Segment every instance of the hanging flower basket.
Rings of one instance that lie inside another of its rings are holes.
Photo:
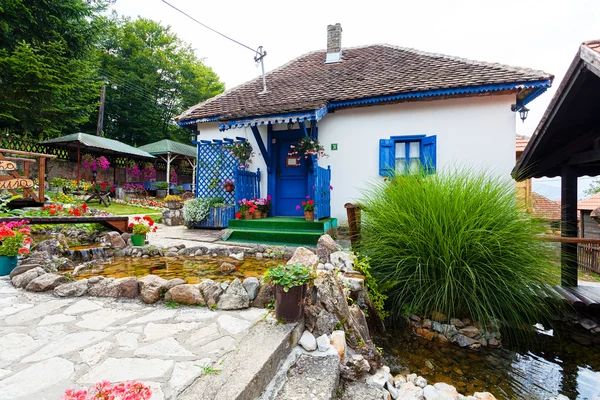
[[[308,158],[310,156],[316,156],[319,158],[326,157],[327,155],[324,150],[324,147],[316,140],[312,138],[308,137],[301,137],[296,144],[290,145],[290,151],[288,152],[288,156],[292,156]]]

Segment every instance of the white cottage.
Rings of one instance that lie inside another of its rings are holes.
[[[199,144],[218,139],[239,137],[248,139],[256,152],[251,169],[260,169],[260,193],[272,195],[273,204],[270,216],[302,216],[296,207],[309,195],[317,201],[317,219],[329,217],[346,220],[344,204],[359,199],[361,188],[391,171],[405,172],[421,163],[433,171],[451,164],[488,168],[508,176],[514,165],[515,149],[516,112],[550,87],[553,76],[542,71],[463,59],[384,44],[347,48],[341,48],[341,25],[328,25],[327,49],[305,54],[266,74],[267,93],[263,92],[262,76],[190,108],[177,118],[179,125],[197,131]],[[303,136],[312,137],[324,146],[329,157],[289,159],[290,146]]]

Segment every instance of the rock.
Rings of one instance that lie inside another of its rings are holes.
[[[427,386],[427,380],[424,378],[420,376],[419,376],[415,379],[414,383],[415,385],[420,387],[423,388]]]
[[[52,290],[62,284],[68,282],[67,276],[51,273],[46,273],[35,278],[26,286],[26,290],[38,292],[42,292]]]
[[[462,334],[457,334],[450,339],[452,342],[456,343],[461,347],[467,347],[471,346],[476,343],[477,343],[477,341]]]
[[[453,396],[455,399],[458,398],[459,394],[454,386],[442,382],[438,382],[433,385],[435,389],[439,392]]]
[[[437,342],[441,344],[445,344],[449,342],[448,338],[443,334],[438,334],[436,338]]]
[[[177,252],[168,251],[165,253],[165,257],[176,257],[178,256]]]
[[[235,259],[239,261],[243,261],[244,259],[244,252],[239,252],[241,253],[233,253],[229,255],[230,257]]]
[[[415,384],[416,378],[417,380],[418,375],[414,373],[410,373],[412,374],[408,374],[406,377],[407,382],[414,384]]]
[[[178,285],[181,285],[186,283],[185,280],[184,280],[180,278],[174,278],[167,281],[164,286],[165,289],[168,290]]]
[[[363,291],[365,287],[364,280],[363,278],[351,277],[342,276],[340,279],[343,285],[348,288],[349,291],[353,293],[359,292]]]
[[[366,383],[370,384],[382,389],[386,386],[386,383],[390,380],[390,376],[388,371],[383,368],[375,372],[375,374],[367,376],[366,379]]]
[[[338,251],[338,248],[336,243],[330,235],[324,234],[318,239],[317,246],[317,255],[320,262],[325,263],[329,262],[329,258],[331,253]]]
[[[450,320],[450,324],[454,325],[455,327],[460,329],[465,327],[465,325],[462,320],[455,318],[451,318]]]
[[[224,274],[227,274],[238,270],[238,267],[232,264],[227,262],[224,262],[220,265],[219,270],[220,272]]]
[[[273,288],[271,285],[266,284],[261,286],[260,287],[255,299],[252,302],[251,306],[258,308],[265,308],[267,304],[273,301],[274,297]]]
[[[55,288],[53,294],[58,297],[80,297],[84,295],[88,292],[88,279],[84,279],[80,280],[63,284]]]
[[[393,381],[394,387],[398,388],[402,384],[407,382],[407,380],[405,376],[401,374],[397,374],[399,375],[394,376]]]
[[[500,342],[495,338],[492,338],[488,339],[488,345],[493,348],[499,347],[500,346]]]
[[[258,260],[262,260],[264,258],[263,253],[258,252],[255,254],[255,258]]]
[[[219,284],[211,280],[205,280],[200,283],[200,289],[203,295],[206,305],[211,308],[216,306],[223,291]]]
[[[341,367],[341,375],[344,379],[351,380],[360,380],[365,374],[369,372],[371,368],[369,363],[362,355],[356,354],[347,360],[346,364]]]
[[[432,321],[429,319],[424,319],[422,324],[422,328],[427,329],[432,329]]]
[[[473,326],[468,326],[470,327],[463,328],[458,331],[461,334],[466,336],[470,338],[474,338],[480,335],[480,330],[477,328]]]
[[[398,399],[402,399],[421,400],[423,399],[423,389],[409,382],[400,385],[398,389]]]
[[[186,284],[181,284],[183,285],[178,285],[168,290],[165,295],[165,301],[170,301],[183,304],[192,305],[201,305],[205,304],[204,298],[198,285]]]
[[[446,337],[451,339],[453,337],[458,334],[458,332],[455,327],[454,325],[448,324],[442,324],[441,326],[442,330],[441,333],[443,333]]]
[[[444,322],[447,321],[447,317],[445,314],[438,312],[432,312],[431,315],[431,319],[434,321],[440,322]]]
[[[330,254],[330,262],[336,269],[340,269],[344,272],[353,271],[354,269],[354,257],[351,253],[343,251],[337,251]]]
[[[14,277],[11,281],[13,285],[17,288],[24,288],[33,280],[39,276],[45,274],[46,272],[43,268],[37,267],[32,269],[18,275]]]
[[[454,398],[452,397],[448,398],[445,394],[441,394],[436,390],[434,386],[430,385],[428,385],[423,388],[423,392],[424,398],[426,400],[454,400]]]
[[[422,328],[418,328],[415,330],[415,334],[418,336],[423,338],[428,341],[432,341],[435,337],[436,336],[435,333],[427,329]]]
[[[223,294],[222,293],[217,303],[217,308],[225,310],[231,310],[247,308],[249,307],[249,298],[248,294],[241,283],[239,279],[236,278],[227,288]]]
[[[46,253],[50,256],[57,256],[61,254],[65,250],[57,239],[51,239],[39,242],[35,246],[33,250],[36,252],[42,252]]]
[[[119,249],[125,248],[126,246],[126,242],[118,232],[114,231],[110,232],[109,231],[106,235],[102,236],[101,243],[107,245],[108,245],[112,248]]]
[[[160,299],[163,293],[163,291],[168,281],[156,275],[148,275],[143,277],[138,280],[139,290],[142,301],[147,304],[151,304],[154,303]]]
[[[307,351],[312,351],[316,350],[317,346],[317,344],[316,340],[314,336],[310,331],[306,330],[305,329],[299,341],[299,345],[300,345]]]
[[[329,337],[325,334],[323,334],[316,339],[317,346],[319,351],[324,352],[326,352],[330,347],[330,341]]]
[[[473,395],[474,398],[478,400],[496,400],[495,396],[488,392],[475,392]],[[566,396],[563,397],[566,398]],[[559,397],[556,398],[559,399]]]
[[[126,232],[121,234],[121,237],[125,243],[129,243],[128,242],[131,236],[131,234]]]
[[[42,267],[44,265],[35,263],[36,264],[19,265],[12,270],[9,275],[9,277],[12,281],[12,278],[23,273],[35,268]]]
[[[358,305],[355,304],[349,307],[348,307],[350,315],[349,323],[351,327],[354,331],[354,333],[358,333],[361,339],[359,340],[364,343],[370,340],[369,330],[365,315]]]
[[[89,295],[99,297],[117,297],[136,298],[139,292],[138,283],[135,277],[129,277],[125,278],[116,279],[112,278],[100,279],[96,284],[92,283],[92,277],[88,282],[90,285],[88,291]]]
[[[317,265],[319,260],[317,256],[310,250],[304,247],[298,247],[294,253],[292,257],[287,263],[287,265],[301,265],[306,267],[315,268]]]
[[[258,279],[255,277],[248,277],[243,280],[242,284],[248,294],[249,300],[252,301],[255,299],[258,293],[260,287],[260,283]]]
[[[342,330],[337,330],[332,332],[330,340],[330,344],[335,348],[338,354],[341,363],[345,363],[344,362],[346,355],[346,343],[345,332]]]
[[[342,400],[379,400],[386,399],[389,397],[383,397],[386,391],[377,387],[363,382],[355,381],[349,381],[344,384],[344,389],[342,395]]]
[[[590,330],[595,328],[599,325],[597,323],[589,319],[584,318],[579,321],[579,322],[582,327],[587,330]]]

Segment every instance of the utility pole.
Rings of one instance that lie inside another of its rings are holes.
[[[106,86],[107,85],[103,84],[101,90],[101,97],[99,110],[96,136],[102,136],[103,124],[104,110],[105,104]]]

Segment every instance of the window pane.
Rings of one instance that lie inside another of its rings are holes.
[[[419,172],[420,166],[420,159],[416,158],[411,158],[409,162],[409,173],[411,174],[415,174]]]
[[[398,174],[404,175],[406,172],[405,167],[406,169],[406,160],[401,158],[396,158],[395,167],[395,172]]]
[[[406,158],[406,143],[404,142],[396,142],[395,145],[395,157],[396,159],[401,158]]]
[[[409,157],[412,158],[419,158],[420,156],[420,142],[410,142],[409,145],[410,146],[409,151]]]

